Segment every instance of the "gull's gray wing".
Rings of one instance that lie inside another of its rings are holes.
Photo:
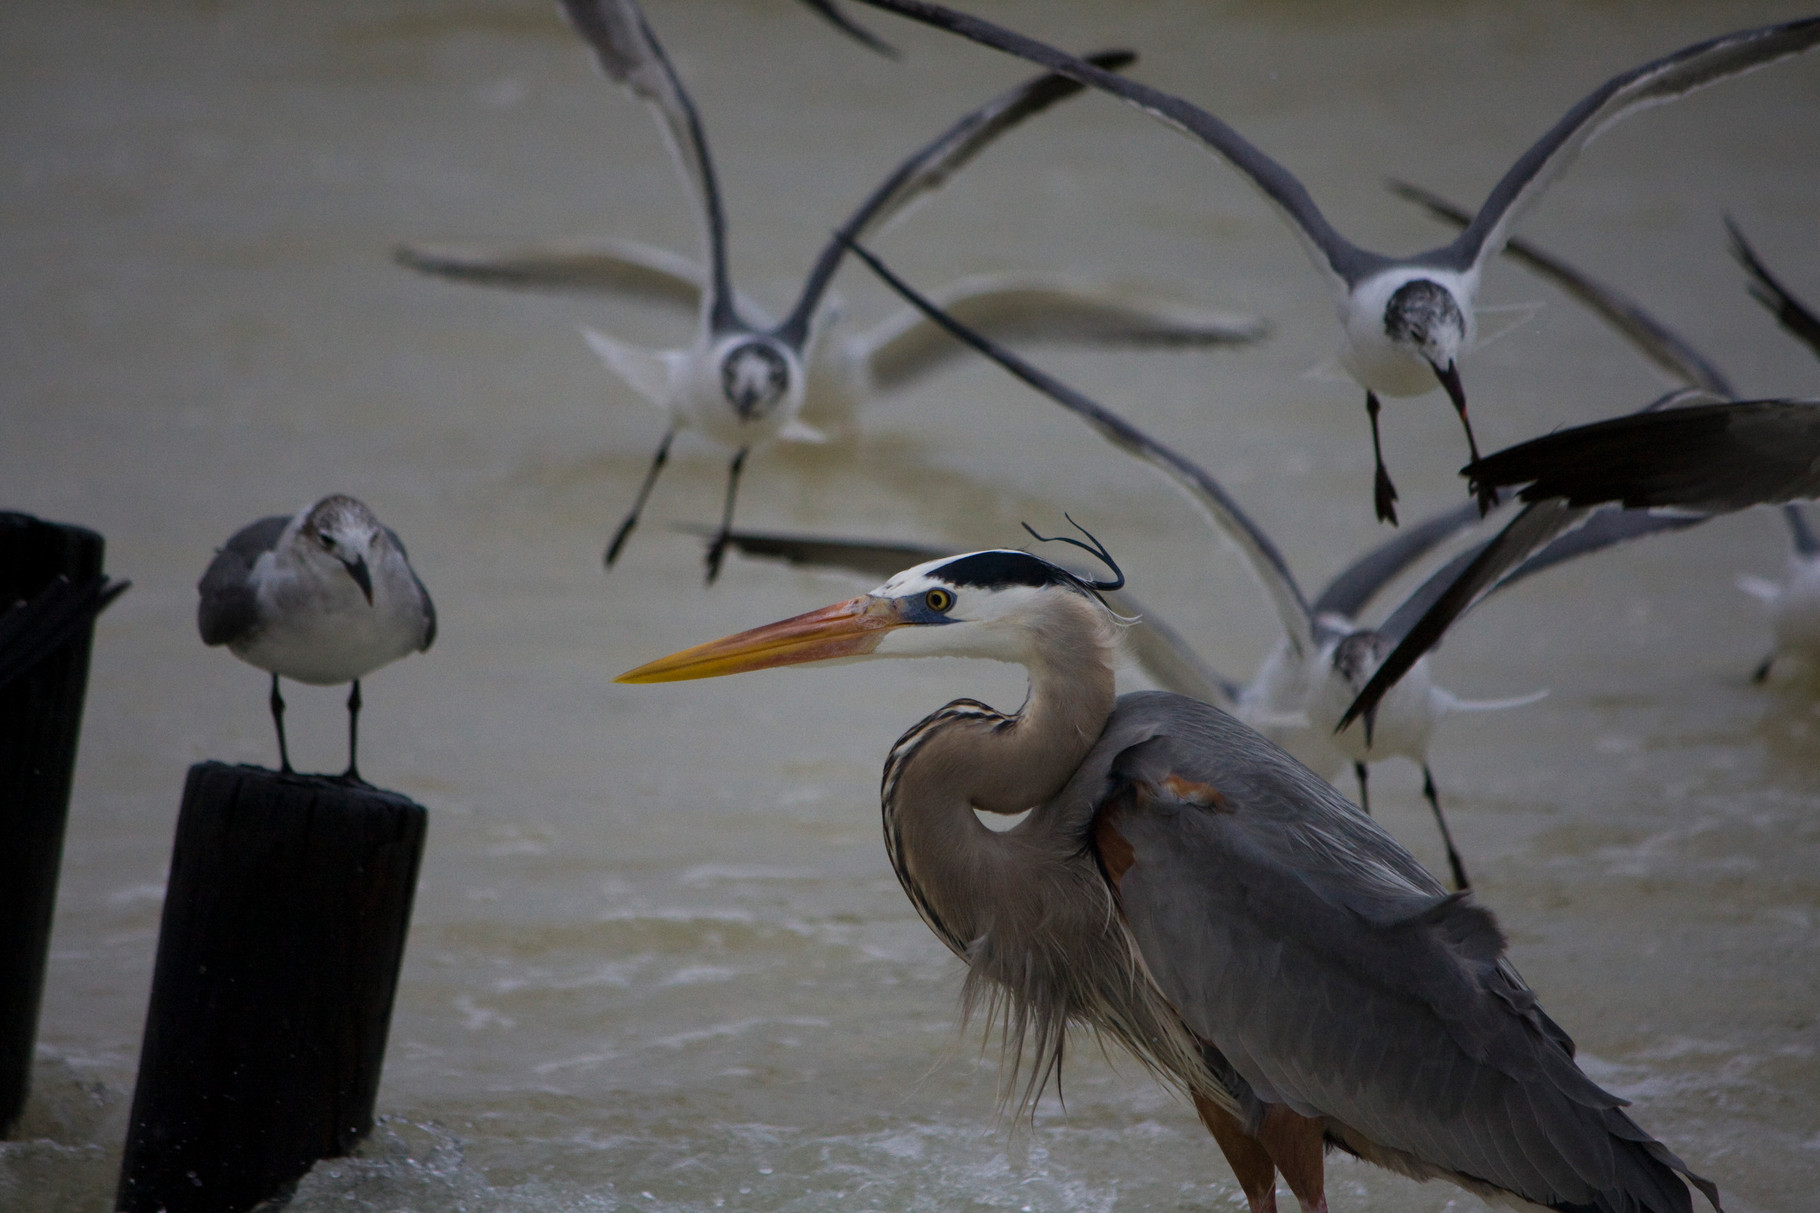
[[[896,48],[885,42],[870,31],[854,22],[830,0],[801,0],[805,4],[837,29],[859,43],[889,58],[896,58],[900,55]]]
[[[627,240],[605,238],[512,247],[483,247],[462,245],[402,244],[393,249],[393,259],[401,265],[424,273],[475,284],[519,289],[601,294],[684,307],[693,314],[698,310],[707,275],[699,263],[663,249]]]
[[[1735,394],[1722,372],[1686,341],[1621,292],[1589,276],[1564,261],[1521,239],[1510,239],[1502,251],[1569,294],[1625,337],[1637,350],[1680,382],[1729,398]],[[1391,181],[1391,191],[1422,206],[1436,216],[1465,229],[1472,216],[1444,199],[1409,183]]]
[[[1785,519],[1790,529],[1792,541],[1796,552],[1805,557],[1820,555],[1820,540],[1811,528],[1802,509],[1794,504],[1787,504],[1782,507]]]
[[[1579,1071],[1567,1036],[1547,1015],[1504,956],[1505,940],[1492,914],[1461,895],[1448,895],[1382,828],[1281,751],[1224,715],[1170,695],[1122,698],[1106,734],[1117,745],[1134,717],[1147,738],[1113,757],[1093,835],[1121,911],[1149,974],[1195,1035],[1212,1047],[1243,1084],[1235,1093],[1242,1114],[1270,1102],[1320,1120],[1328,1136],[1350,1151],[1418,1177],[1446,1176],[1481,1194],[1503,1191],[1555,1208],[1686,1211],[1690,1203],[1678,1171],[1716,1198],[1716,1192],[1624,1114],[1622,1102]]]
[[[1593,138],[1613,123],[1644,108],[1671,101],[1709,85],[1809,50],[1820,41],[1820,16],[1722,35],[1693,45],[1613,77],[1573,106],[1542,138],[1524,152],[1496,184],[1466,230],[1438,256],[1439,262],[1462,271],[1502,248],[1513,225]]]
[[[967,326],[996,341],[1048,341],[1115,346],[1199,346],[1249,343],[1261,339],[1270,328],[1264,320],[1186,303],[1093,286],[1055,275],[985,274],[961,278],[930,295],[936,305]],[[964,346],[915,308],[905,308],[853,339],[853,346],[875,391],[896,390],[966,351]]]
[[[854,244],[853,251],[901,295],[938,324],[1085,421],[1110,442],[1160,471],[1182,489],[1221,534],[1240,549],[1276,610],[1288,640],[1301,656],[1314,652],[1313,618],[1304,596],[1276,545],[1204,469],[1072,388],[953,319],[906,284],[864,248]]]
[[[802,348],[819,302],[847,250],[848,242],[861,240],[880,230],[912,203],[937,190],[990,143],[1025,120],[1082,91],[1082,84],[1051,72],[1033,78],[1001,94],[967,114],[900,164],[860,205],[822,249],[793,310],[776,331],[776,337],[795,348]],[[1089,56],[1088,61],[1097,67],[1116,70],[1136,60],[1131,51],[1113,50]]]
[[[269,516],[250,524],[235,533],[216,554],[199,582],[198,628],[204,643],[211,646],[226,644],[250,634],[258,625],[257,603],[251,580],[252,569],[260,556],[273,550],[291,519],[284,516]]]
[[[1820,355],[1820,318],[1788,291],[1760,260],[1735,222],[1727,215],[1725,222],[1731,241],[1732,253],[1753,278],[1748,288],[1750,294],[1770,310],[1784,329],[1806,344],[1816,355]]]
[[[1628,415],[1558,431],[1482,458],[1462,471],[1476,487],[1522,487],[1517,495],[1530,502],[1559,498],[1576,507],[1618,502],[1630,508],[1668,508],[1717,513],[1814,497],[1820,490],[1820,401],[1768,399],[1690,406]]]
[[[1413,563],[1447,540],[1478,523],[1483,516],[1476,501],[1468,501],[1400,531],[1391,539],[1375,547],[1337,573],[1319,594],[1312,606],[1314,617],[1333,614],[1355,621],[1372,598]]]
[[[745,556],[775,559],[797,566],[836,569],[884,579],[904,569],[937,558],[958,554],[956,549],[902,543],[735,531],[726,539]],[[1139,665],[1162,687],[1202,701],[1235,702],[1240,686],[1209,667],[1173,628],[1123,590],[1103,594],[1115,612],[1137,618],[1124,635]],[[716,533],[710,530],[700,530],[705,536]]]
[[[694,105],[634,0],[560,0],[572,28],[591,46],[601,71],[651,106],[678,166],[689,183],[700,210],[710,265],[709,323],[716,333],[738,324],[726,261],[724,212],[705,133]]]
[[[1277,209],[1302,240],[1317,265],[1348,286],[1391,264],[1390,260],[1354,245],[1330,225],[1300,181],[1290,172],[1219,119],[1187,101],[1105,71],[1046,44],[973,16],[920,0],[860,0],[875,7],[891,11],[1029,61],[1124,100],[1161,121],[1196,138],[1245,176]]]

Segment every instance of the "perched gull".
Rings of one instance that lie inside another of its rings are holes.
[[[238,658],[272,673],[270,705],[278,738],[282,772],[292,772],[284,730],[279,676],[314,685],[352,684],[349,700],[349,764],[344,778],[357,781],[357,720],[361,705],[360,678],[409,653],[428,650],[436,635],[436,613],[427,591],[412,569],[401,541],[360,500],[331,494],[289,518],[271,515],[241,529],[218,551],[199,583],[198,627],[205,645],[226,645]]]
[[[1514,224],[1593,137],[1637,109],[1678,98],[1701,87],[1810,49],[1820,40],[1820,18],[1811,18],[1715,37],[1615,76],[1578,102],[1504,173],[1461,236],[1446,245],[1411,256],[1395,257],[1362,249],[1335,230],[1291,172],[1213,115],[1177,97],[1099,69],[1059,50],[986,21],[920,0],[863,0],[867,3],[954,32],[1113,94],[1198,139],[1249,179],[1277,208],[1336,287],[1343,338],[1340,361],[1366,391],[1376,462],[1374,497],[1378,518],[1394,522],[1396,492],[1383,462],[1378,436],[1379,395],[1416,396],[1443,385],[1460,416],[1473,458],[1478,458],[1456,362],[1476,339],[1474,301],[1483,264],[1503,247]],[[1478,495],[1482,509],[1490,506],[1486,490]]]
[[[845,245],[831,238],[808,275],[795,306],[779,325],[752,319],[731,286],[727,262],[724,211],[699,114],[634,0],[563,0],[568,19],[593,50],[601,70],[650,105],[700,206],[709,260],[709,285],[702,299],[700,332],[688,349],[655,351],[637,348],[600,333],[588,332],[589,342],[612,370],[669,414],[669,425],[631,508],[604,553],[605,564],[613,564],[637,522],[678,430],[688,427],[733,450],[722,516],[721,533],[730,529],[740,474],[752,447],[779,438],[816,439],[798,417],[805,397],[808,359],[819,335],[823,297],[843,255]],[[1035,78],[971,112],[899,166],[839,228],[851,237],[876,230],[913,200],[937,188],[988,143],[1020,121],[1081,90],[1077,83],[1052,75]],[[726,543],[721,540],[709,547],[708,581],[716,578]],[[1114,68],[1130,61],[1129,52],[1113,52],[1097,57],[1097,62]]]

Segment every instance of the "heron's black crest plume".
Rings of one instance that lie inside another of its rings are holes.
[[[1043,537],[1026,522],[1020,524],[1038,542],[1063,542],[1089,552],[1111,569],[1115,579],[1110,581],[1093,580],[1082,578],[1083,583],[1098,591],[1114,591],[1125,587],[1126,578],[1103,544],[1069,515],[1065,513],[1064,518],[1086,537],[1089,542],[1083,542],[1067,536]]]

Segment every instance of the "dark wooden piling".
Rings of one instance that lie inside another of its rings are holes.
[[[161,922],[160,939],[116,1206],[131,1213],[236,1213],[289,1190],[317,1159],[344,1155],[369,1132],[426,826],[425,809],[395,793],[321,776],[284,775],[261,768],[209,762],[191,768],[184,793]]]
[[[108,587],[101,573],[105,543],[99,534],[82,528],[45,522],[25,514],[0,511],[0,1138],[19,1117],[27,1099],[44,973],[88,671],[94,616],[124,586]]]

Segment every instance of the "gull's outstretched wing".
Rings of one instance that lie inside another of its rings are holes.
[[[1732,253],[1752,277],[1748,292],[1772,312],[1784,329],[1805,343],[1816,355],[1820,355],[1820,318],[1788,291],[1760,260],[1735,222],[1727,215],[1725,222],[1732,244]]]
[[[1572,107],[1542,138],[1524,152],[1496,184],[1466,230],[1445,251],[1442,261],[1462,271],[1502,249],[1512,226],[1594,137],[1612,124],[1644,108],[1672,101],[1699,89],[1813,48],[1820,40],[1820,17],[1809,18],[1741,31],[1703,41],[1613,77]]]
[[[605,238],[512,247],[406,243],[393,248],[394,261],[423,273],[474,284],[526,290],[600,294],[698,309],[708,275],[698,263],[667,250],[627,240]]]
[[[592,48],[601,71],[650,105],[674,157],[699,205],[710,264],[709,322],[716,332],[723,330],[736,320],[726,260],[724,211],[704,131],[697,110],[634,0],[562,0],[562,7],[571,25]]]
[[[1317,620],[1326,615],[1336,615],[1355,621],[1372,598],[1413,563],[1444,542],[1478,523],[1483,516],[1476,501],[1469,501],[1398,532],[1393,538],[1375,547],[1337,573],[1316,598],[1312,610]]]
[[[898,58],[900,52],[868,30],[854,22],[830,0],[801,0],[805,5],[821,16],[834,27],[861,44],[889,58]]]
[[[800,349],[821,299],[847,249],[847,242],[863,240],[881,229],[913,203],[944,186],[950,178],[993,141],[1023,121],[1082,91],[1081,84],[1064,76],[1048,73],[1030,79],[970,112],[900,164],[866,198],[823,247],[794,308],[776,333],[780,340]],[[1113,50],[1088,56],[1088,62],[1099,68],[1117,70],[1137,59],[1131,51]]]
[[[1270,327],[1261,319],[1176,301],[1094,286],[1056,275],[974,275],[953,282],[930,296],[939,307],[960,322],[997,342],[1046,341],[1113,346],[1143,345],[1186,346],[1242,344],[1260,340]],[[966,348],[917,309],[905,308],[854,339],[853,347],[876,391],[897,390],[963,352]]]
[[[1628,339],[1638,351],[1678,381],[1728,398],[1735,394],[1722,372],[1676,333],[1650,315],[1631,298],[1526,241],[1511,238],[1502,251],[1563,290]],[[1423,207],[1437,217],[1463,228],[1471,223],[1471,215],[1437,195],[1405,182],[1391,181],[1391,191]]]
[[[1203,468],[1085,396],[953,319],[911,288],[864,248],[856,245],[852,249],[889,285],[941,326],[1091,425],[1102,437],[1157,469],[1183,490],[1220,533],[1239,548],[1270,599],[1291,645],[1301,657],[1314,652],[1313,618],[1307,602],[1276,545]]]
[[[860,0],[875,7],[891,11],[1029,61],[1120,98],[1173,127],[1196,138],[1240,172],[1272,203],[1302,240],[1316,264],[1347,286],[1390,264],[1387,259],[1353,245],[1329,224],[1300,181],[1289,171],[1218,118],[1181,98],[1107,72],[1046,44],[984,20],[921,0]]]

